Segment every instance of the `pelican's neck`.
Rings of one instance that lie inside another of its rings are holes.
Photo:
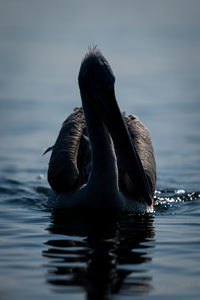
[[[90,177],[87,185],[97,186],[102,186],[105,190],[108,186],[108,188],[114,190],[118,190],[118,175],[117,162],[113,144],[112,140],[108,131],[104,124],[95,113],[91,107],[87,103],[82,95],[82,101],[85,117],[87,129],[91,147],[91,153],[92,167]]]

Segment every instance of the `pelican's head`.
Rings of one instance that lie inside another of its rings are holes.
[[[112,70],[108,62],[97,47],[91,47],[86,54],[82,61],[79,73],[79,77],[78,78],[80,90],[90,95],[94,93],[97,94],[103,92],[114,92],[114,86],[115,78],[113,74]]]
[[[112,70],[108,62],[97,47],[91,47],[85,55],[82,61],[79,73],[78,79],[82,101],[92,108],[95,114],[106,123],[107,127],[110,117],[111,113],[117,105],[114,88],[115,78]]]

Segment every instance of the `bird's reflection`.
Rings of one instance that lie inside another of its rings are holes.
[[[48,258],[47,269],[47,281],[51,286],[55,292],[78,292],[84,288],[88,300],[109,299],[112,294],[124,294],[135,295],[147,293],[152,289],[152,278],[148,273],[148,269],[146,264],[152,260],[150,248],[154,247],[153,236],[154,238],[153,217],[149,216],[133,216],[122,215],[118,218],[114,218],[100,214],[96,216],[76,214],[59,213],[53,215],[51,224],[48,229],[50,233],[50,240],[46,241],[47,249],[41,254]]]

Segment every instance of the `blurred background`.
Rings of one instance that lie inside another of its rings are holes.
[[[116,94],[121,110],[138,115],[150,130],[155,150],[158,169],[158,187],[182,187],[196,189],[199,183],[198,171],[199,157],[197,150],[200,140],[199,128],[200,122],[199,116],[200,76],[200,2],[196,0],[153,0],[99,1],[37,0],[33,1],[21,0],[0,0],[0,117],[1,153],[8,155],[8,149],[12,149],[10,157],[6,162],[14,167],[16,163],[13,159],[13,152],[22,152],[29,144],[29,155],[31,150],[37,149],[36,153],[38,161],[44,148],[53,144],[61,124],[74,107],[81,106],[77,78],[81,60],[89,45],[97,45],[110,63],[116,77]],[[47,163],[46,157],[39,163],[45,167]]]

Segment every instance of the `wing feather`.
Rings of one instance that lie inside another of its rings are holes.
[[[123,114],[123,117],[131,138],[131,141],[135,148],[140,158],[147,180],[149,188],[150,194],[152,197],[155,191],[156,177],[156,166],[152,144],[149,132],[145,126],[136,116],[132,115],[127,115]],[[134,194],[134,186],[130,183],[129,178],[126,172],[127,171],[123,169],[123,165],[119,164],[119,183],[122,189],[126,193],[130,194]]]
[[[48,175],[48,181],[52,188],[57,192],[62,192],[71,191],[87,182],[91,168],[91,150],[86,128],[84,113],[82,108],[76,108],[72,114],[65,120],[60,131],[54,146],[52,147],[52,152],[49,164]],[[142,163],[149,187],[150,193],[153,196],[155,190],[156,178],[156,167],[153,149],[149,132],[140,120],[135,115],[125,115],[123,112],[123,118],[128,129],[131,140],[139,156]],[[131,197],[134,197],[134,186],[118,156],[119,182],[120,190]]]
[[[73,190],[79,183],[79,171],[77,165],[77,159],[79,148],[80,142],[82,138],[85,125],[85,121],[83,112],[83,108],[76,108],[72,114],[65,120],[62,126],[54,146],[50,159],[49,163],[48,176],[48,181],[54,191],[59,192],[64,192]]]

